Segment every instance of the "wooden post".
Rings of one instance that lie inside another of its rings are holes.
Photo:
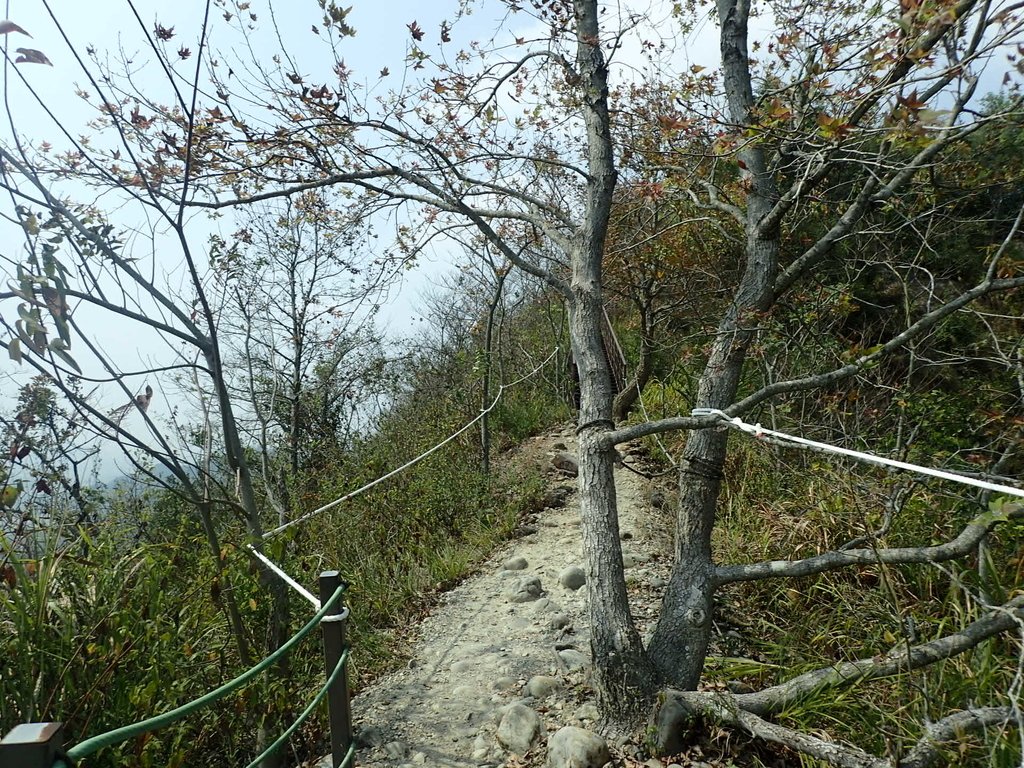
[[[353,740],[346,664],[346,669],[341,672],[327,694],[331,738],[332,768],[339,768],[347,753]],[[326,670],[328,676],[334,671],[346,647],[347,610],[341,598],[324,618],[321,625],[323,636]],[[320,603],[325,604],[343,583],[338,571],[323,571],[319,577]],[[352,768],[354,760],[346,768]]]
[[[63,756],[63,743],[62,724],[58,722],[49,723],[33,723],[17,725],[0,741],[0,768],[51,768],[56,760]]]

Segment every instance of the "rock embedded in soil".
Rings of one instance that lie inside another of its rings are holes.
[[[511,677],[507,676],[503,676],[493,680],[490,686],[493,691],[503,691],[511,689],[516,685],[516,681]]]
[[[548,768],[602,768],[611,758],[607,744],[603,738],[587,730],[572,726],[566,726],[554,733],[548,740]]]
[[[536,577],[524,577],[515,582],[505,593],[510,603],[522,603],[535,601],[541,597],[543,591],[540,579]]]
[[[561,683],[558,678],[546,675],[535,675],[527,682],[526,689],[527,693],[534,698],[539,699],[544,699],[556,692],[561,688]]]
[[[520,703],[512,703],[501,710],[501,718],[496,735],[498,742],[514,753],[524,756],[529,750],[541,729],[541,721],[539,716],[532,708]]]
[[[503,569],[507,571],[520,571],[526,569],[528,565],[528,561],[524,557],[518,556],[509,559],[503,564]]]
[[[623,559],[623,568],[630,568],[648,562],[650,559],[649,555],[639,552],[624,552],[622,557]]]
[[[561,485],[549,489],[543,498],[543,503],[545,507],[556,509],[565,507],[572,492],[572,487]]]
[[[559,650],[559,656],[569,671],[575,671],[583,669],[587,667],[589,662],[586,656],[578,650],[573,649]]]
[[[560,607],[547,597],[541,597],[531,606],[530,611],[534,616],[540,616],[546,613],[559,611]]]
[[[600,718],[600,713],[596,704],[592,702],[586,702],[577,709],[574,715],[575,719],[582,722],[583,721],[597,722]]]
[[[558,630],[571,626],[571,618],[566,614],[562,613],[558,613],[551,617],[548,623],[551,629]]]
[[[551,460],[552,467],[573,477],[578,476],[579,469],[577,459],[571,454],[564,451],[560,451],[553,456]]]
[[[584,570],[578,566],[568,566],[560,572],[558,579],[560,584],[566,588],[574,591],[580,589],[586,582],[586,576]]]
[[[386,756],[393,760],[399,760],[403,759],[407,756],[409,751],[408,747],[404,742],[395,740],[387,743],[383,745],[383,751]]]
[[[358,748],[370,748],[379,746],[384,743],[384,735],[381,729],[374,725],[363,725],[355,735],[355,741]]]

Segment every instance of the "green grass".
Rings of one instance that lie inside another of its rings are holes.
[[[906,621],[911,619],[919,642],[947,634],[978,617],[977,594],[981,586],[997,601],[1022,585],[1016,533],[1008,529],[993,535],[988,580],[982,585],[973,558],[941,568],[926,566],[859,566],[817,576],[731,585],[721,593],[729,620],[741,625],[743,661],[717,660],[707,668],[708,681],[742,680],[756,687],[776,684],[811,669],[882,653],[907,642]],[[878,526],[880,502],[891,481],[880,473],[826,464],[816,457],[734,441],[715,541],[718,562],[738,562],[807,556],[837,546]],[[827,690],[789,707],[779,718],[782,724],[848,741],[880,756],[908,750],[919,738],[922,719],[936,720],[963,707],[1005,705],[1023,651],[1018,635],[989,640],[971,652],[926,669],[843,689]],[[923,491],[917,493],[878,546],[929,544],[952,537],[980,508]],[[1015,766],[1020,763],[1019,740],[1013,731],[990,730],[966,736],[948,750],[949,763],[967,766]],[[801,766],[818,766],[815,761],[802,757]]]

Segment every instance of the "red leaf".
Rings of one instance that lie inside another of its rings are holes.
[[[165,41],[170,40],[174,35],[174,27],[166,28],[156,22],[154,30],[158,39]]]
[[[413,39],[417,41],[421,41],[424,36],[424,30],[420,27],[416,21],[414,21],[407,25],[407,26]]]

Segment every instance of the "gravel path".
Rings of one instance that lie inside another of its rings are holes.
[[[586,684],[590,661],[584,580],[575,479],[555,468],[572,450],[572,430],[567,429],[528,440],[523,452],[538,459],[550,474],[550,489],[565,487],[563,507],[547,508],[523,524],[522,537],[505,544],[471,577],[445,595],[419,627],[408,667],[381,678],[352,702],[359,743],[359,766],[488,766],[533,764],[544,756],[550,734],[568,725],[592,730],[598,709]],[[634,612],[642,628],[652,619],[668,569],[667,532],[655,530],[666,525],[651,507],[648,482],[621,467],[616,474],[624,555]],[[558,739],[572,745],[550,746],[552,766],[558,762],[555,752],[571,748],[575,760],[586,752],[589,734],[568,729]],[[594,741],[592,762],[605,759]]]

